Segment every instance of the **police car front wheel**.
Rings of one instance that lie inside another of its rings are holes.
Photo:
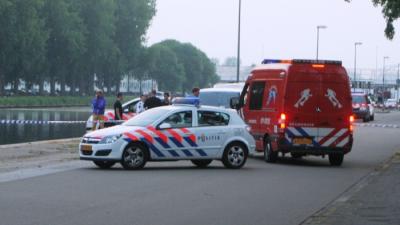
[[[245,163],[247,159],[248,153],[246,146],[239,142],[235,142],[230,144],[225,148],[223,156],[222,161],[225,167],[232,169],[238,169],[242,167]]]
[[[148,157],[148,152],[146,148],[142,145],[138,143],[134,143],[128,146],[127,146],[123,153],[121,161],[121,164],[125,170],[126,169],[131,170],[140,169],[144,167],[147,161]]]

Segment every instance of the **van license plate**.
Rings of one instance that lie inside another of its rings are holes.
[[[81,145],[81,151],[92,151],[92,146],[90,145]]]
[[[310,138],[294,138],[293,140],[293,144],[298,145],[311,145],[312,143],[312,139]]]

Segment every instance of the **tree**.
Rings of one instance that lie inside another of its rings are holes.
[[[151,55],[151,59],[150,76],[157,81],[160,89],[163,90],[173,91],[174,92],[179,90],[183,80],[184,80],[184,72],[183,65],[179,63],[178,59],[175,53],[169,48],[165,46],[161,45],[153,45],[149,50],[149,54]]]
[[[182,91],[187,91],[191,90],[194,86],[205,87],[209,86],[215,82],[217,76],[215,70],[215,65],[211,61],[206,55],[205,53],[201,51],[190,43],[181,43],[175,40],[166,40],[157,44],[155,44],[170,48],[174,52],[177,57],[179,63],[183,65],[184,71],[184,79],[182,85]]]
[[[32,0],[28,1],[22,0],[17,0],[9,1],[5,0],[0,3],[1,18],[0,21],[1,26],[0,41],[0,68],[0,78],[7,83],[12,82],[15,93],[17,91],[21,78],[29,85],[40,79],[40,74],[43,69],[45,58],[45,53],[46,41],[48,37],[48,33],[44,28],[44,21],[40,16],[40,12],[43,6],[43,0]]]
[[[50,78],[51,93],[55,95],[55,82],[57,81],[61,83],[61,93],[65,94],[65,83],[72,87],[70,91],[74,91],[77,78],[77,70],[80,65],[77,62],[81,59],[83,54],[85,51],[85,33],[86,29],[83,24],[83,22],[79,16],[77,5],[70,1],[62,0],[45,0],[44,10],[44,15],[46,27],[49,33],[49,38],[47,42],[47,61],[48,67],[47,72],[49,80]]]
[[[395,29],[393,24],[395,20],[397,20],[400,16],[400,1],[398,0],[372,0],[374,6],[381,6],[383,7],[382,12],[384,17],[386,21],[385,35],[388,39],[392,40],[394,37],[395,33]],[[346,0],[345,1],[349,2],[352,0]]]

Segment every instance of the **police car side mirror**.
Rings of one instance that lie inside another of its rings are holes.
[[[159,129],[168,129],[172,128],[171,124],[165,122],[159,125]]]
[[[230,100],[230,107],[233,109],[239,109],[239,104],[240,100],[239,97],[232,97]]]

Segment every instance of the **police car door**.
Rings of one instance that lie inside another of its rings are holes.
[[[206,157],[218,157],[226,141],[228,134],[229,115],[224,113],[210,110],[197,110],[197,126],[193,130],[195,134],[197,139],[197,143],[199,147],[204,153],[203,155]]]
[[[170,115],[158,125],[156,132],[159,137],[156,138],[157,143],[156,147],[164,158],[178,159],[179,158],[191,158],[203,155],[196,151],[198,147],[196,141],[196,137],[193,131],[193,110],[181,110],[183,111],[175,112]],[[163,128],[164,126],[169,128]]]

